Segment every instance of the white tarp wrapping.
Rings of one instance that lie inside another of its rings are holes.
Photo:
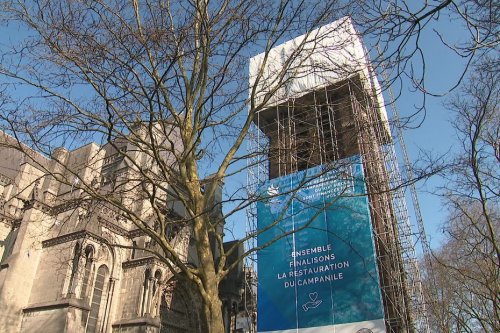
[[[266,95],[273,95],[266,103],[266,108],[282,103],[291,98],[296,98],[312,91],[326,87],[346,79],[351,76],[359,74],[363,83],[365,91],[371,94],[375,92],[380,120],[387,121],[387,116],[382,95],[378,81],[372,70],[361,39],[349,17],[345,17],[295,38],[251,58],[249,67],[250,93],[255,89],[255,106],[263,103]],[[389,133],[388,125],[385,126]]]

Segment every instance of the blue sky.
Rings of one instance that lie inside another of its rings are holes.
[[[445,96],[437,97],[427,95],[425,100],[426,112],[420,112],[410,125],[414,129],[407,129],[404,133],[405,142],[412,162],[419,160],[421,154],[430,154],[437,156],[453,154],[456,141],[456,135],[450,124],[452,114],[443,106],[447,98],[446,94],[459,80],[465,67],[465,60],[448,48],[440,39],[436,32],[437,30],[449,45],[464,41],[468,37],[460,21],[451,21],[447,15],[441,15],[438,21],[432,21],[421,34],[420,43],[425,61],[425,66],[426,87],[430,93]],[[443,206],[440,197],[431,193],[443,183],[439,176],[434,176],[429,179],[417,183],[419,202],[427,236],[432,248],[438,247],[443,239],[442,227],[447,217],[447,210]],[[405,80],[402,87],[394,87],[395,94],[401,88],[401,96],[396,99],[396,106],[401,118],[412,114],[422,105],[424,96],[422,92],[416,91],[409,81]],[[236,238],[243,236],[241,220],[247,218],[242,214],[237,214],[229,221],[239,226],[234,230]],[[410,196],[408,195],[409,212],[412,223],[416,223]],[[417,59],[414,64],[415,68],[422,68]],[[386,103],[390,102],[386,91],[385,95]],[[392,110],[388,109],[389,116]],[[402,158],[398,156],[401,164]]]
[[[448,16],[442,14],[439,21],[433,21],[421,35],[420,45],[424,54],[426,65],[426,86],[429,92],[436,94],[444,94],[457,84],[465,67],[465,61],[442,43],[434,29],[440,32],[447,42],[451,44],[461,41],[466,36],[460,21],[450,21]],[[453,153],[456,140],[454,131],[450,124],[452,114],[443,106],[448,96],[436,97],[427,95],[425,100],[426,112],[420,112],[410,125],[417,128],[407,129],[404,133],[404,139],[412,162],[419,160],[421,154],[430,154],[437,156]],[[447,217],[447,210],[443,207],[440,197],[432,194],[441,183],[439,176],[434,176],[429,179],[417,183],[421,212],[424,222],[427,236],[432,248],[438,247],[443,238],[443,234],[440,230]],[[395,103],[401,118],[415,113],[418,107],[422,105],[424,95],[413,88],[407,79],[401,87],[394,87],[395,94],[401,88],[402,93]],[[244,235],[241,220],[247,217],[243,214],[239,213],[228,220],[238,226],[233,230],[236,238]],[[413,224],[415,222],[415,215],[408,195],[409,214]],[[385,95],[386,103],[390,102],[386,91]],[[414,65],[417,69],[420,65],[417,61]],[[391,112],[389,108],[388,112],[390,117]],[[402,158],[398,156],[401,164]]]
[[[443,94],[453,87],[459,79],[465,67],[465,59],[460,57],[442,43],[435,31],[429,28],[435,29],[451,44],[462,41],[467,37],[464,29],[459,21],[451,21],[447,15],[441,15],[440,20],[434,22],[421,36],[421,46],[424,53],[426,64],[426,85],[429,91],[435,94]],[[443,106],[448,96],[439,97],[427,96],[425,119],[422,114],[413,124],[418,125],[419,121],[423,121],[418,128],[406,130],[404,134],[411,161],[417,161],[421,152],[431,153],[436,156],[448,153],[454,154],[456,145],[456,134],[450,124],[453,114]],[[440,228],[447,219],[447,211],[443,206],[440,198],[430,193],[443,183],[439,176],[435,176],[424,182],[417,183],[421,211],[429,240],[433,248],[437,247],[443,238]],[[421,105],[423,96],[421,92],[416,92],[411,87],[405,86],[401,97],[396,101],[397,109],[401,116],[408,115],[415,112],[415,106]],[[411,208],[410,215],[414,216]]]
[[[459,78],[464,67],[464,60],[455,54],[442,43],[433,29],[439,30],[447,41],[452,44],[467,36],[459,21],[451,21],[447,15],[441,15],[439,21],[434,21],[423,33],[421,37],[421,45],[426,61],[426,86],[432,93],[443,93],[449,90]],[[424,119],[420,115],[414,123],[415,126],[423,119],[422,123],[418,128],[405,131],[405,138],[410,157],[413,161],[417,159],[420,151],[432,152],[437,155],[453,150],[453,146],[456,139],[455,134],[449,123],[451,115],[449,111],[444,108],[443,103],[446,99],[428,96],[426,102],[427,112]],[[446,212],[439,198],[430,194],[440,183],[439,177],[434,177],[427,181],[416,184],[419,190],[421,210],[429,239],[432,241],[432,247],[436,247],[442,238],[439,228],[446,219]],[[413,91],[406,81],[406,86],[402,86],[402,94],[396,102],[397,108],[401,117],[415,112],[415,107],[422,104],[422,93]],[[10,39],[22,38],[22,32],[10,28],[4,31],[0,42],[4,43]],[[244,214],[238,214],[232,218],[234,222],[241,227],[241,219],[245,218]],[[237,230],[237,235],[242,235],[244,230]],[[410,215],[414,216],[411,208]]]

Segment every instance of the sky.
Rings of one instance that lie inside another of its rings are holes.
[[[464,37],[464,30],[460,22],[452,21],[445,15],[441,15],[439,21],[434,21],[421,36],[421,44],[426,60],[426,83],[429,90],[435,93],[443,93],[453,86],[460,76],[465,62],[445,46],[439,39],[437,35],[431,28],[435,28],[441,32],[448,42],[452,43]],[[455,134],[449,123],[450,113],[443,105],[445,98],[428,96],[426,103],[427,112],[424,120],[421,115],[413,125],[423,122],[417,128],[407,130],[404,135],[411,161],[417,160],[421,151],[430,152],[437,155],[443,154],[449,151],[453,151],[454,143],[456,139]],[[439,230],[446,219],[446,211],[442,206],[440,199],[430,193],[440,184],[440,179],[435,176],[425,182],[419,182],[417,186],[422,214],[428,238],[431,242],[431,247],[437,247],[443,238]],[[396,101],[397,110],[402,117],[415,112],[415,105],[422,104],[422,93],[412,91],[410,86],[403,86],[402,94]],[[244,233],[241,220],[247,217],[243,214],[237,214],[229,221],[241,226],[235,232],[235,237],[241,237]],[[3,32],[0,42],[4,43],[9,38],[22,38],[22,31],[15,31]],[[410,216],[414,218],[414,214],[410,208]],[[386,93],[386,102],[390,102]]]
[[[452,21],[445,15],[441,15],[439,21],[433,21],[421,35],[420,45],[424,53],[426,65],[426,86],[431,93],[438,94],[444,94],[454,86],[462,74],[466,62],[443,44],[434,30],[438,30],[451,45],[465,37],[463,29],[458,21]],[[431,154],[435,156],[454,153],[456,135],[450,124],[452,114],[443,106],[448,96],[435,97],[427,95],[425,100],[426,112],[420,112],[410,125],[410,127],[403,133],[411,163],[418,161],[421,154]],[[447,211],[443,206],[440,198],[432,193],[442,184],[442,180],[436,175],[424,181],[419,181],[416,185],[421,213],[425,227],[427,238],[432,248],[437,248],[444,239],[441,229],[447,217]],[[417,107],[421,106],[423,101],[423,94],[417,91],[405,80],[401,93],[395,102],[396,108],[401,118],[415,113]],[[237,214],[229,219],[233,224],[241,226],[233,230],[235,238],[244,236],[240,221],[247,217],[243,214]],[[408,190],[407,200],[411,222],[416,223],[410,195]],[[386,104],[391,103],[387,91],[384,94]],[[401,153],[398,156],[401,171],[403,169]],[[394,87],[393,91],[396,95],[399,88]],[[389,118],[392,110],[388,108]],[[418,246],[416,251],[420,252]]]
[[[421,153],[431,153],[435,156],[454,154],[457,140],[456,134],[450,123],[453,115],[444,105],[450,94],[440,97],[427,96],[425,117],[421,116],[414,123],[419,126],[414,129],[407,129],[404,134],[406,145],[412,162],[417,161]],[[443,94],[453,87],[459,79],[465,66],[465,60],[457,55],[443,44],[434,30],[427,29],[421,37],[421,45],[424,52],[426,63],[426,84],[429,91],[438,94]],[[418,182],[417,187],[422,215],[428,239],[432,248],[438,247],[443,238],[443,234],[440,230],[447,217],[447,212],[438,196],[432,194],[438,186],[442,185],[442,179],[437,175],[425,181]],[[458,21],[452,21],[445,15],[441,15],[440,20],[433,23],[432,28],[438,30],[450,44],[464,39],[464,30]],[[401,116],[412,114],[415,110],[415,105],[422,105],[422,93],[414,91],[408,86],[403,89],[402,96],[396,100],[396,107]],[[410,208],[410,217],[415,216]]]
[[[438,97],[427,95],[425,99],[426,112],[420,112],[409,127],[416,127],[406,129],[403,135],[410,158],[410,163],[414,163],[420,159],[422,154],[430,154],[434,156],[450,155],[454,153],[457,139],[454,130],[450,124],[452,113],[444,107],[444,103],[450,96],[446,94],[459,80],[465,67],[465,60],[458,55],[442,42],[437,32],[451,45],[464,40],[467,35],[460,21],[451,21],[449,16],[442,14],[437,21],[432,21],[421,34],[420,43],[425,59],[425,65],[426,87],[431,94],[444,95]],[[442,179],[437,175],[416,184],[420,209],[428,240],[432,249],[438,248],[445,238],[441,230],[447,218],[447,211],[438,195],[433,194],[442,183]],[[401,94],[394,103],[401,118],[414,114],[416,110],[423,102],[423,93],[415,90],[406,79],[401,89]],[[415,224],[415,214],[408,190],[407,200],[411,222]],[[242,214],[238,214],[232,218],[233,223],[238,224],[236,220],[246,218]],[[387,91],[384,94],[386,104],[391,103]],[[401,153],[398,156],[401,171],[403,169]],[[235,230],[235,236],[243,235],[241,230]],[[394,87],[393,91],[396,95],[399,87]],[[388,108],[389,118],[392,110]],[[417,62],[414,66],[420,66]],[[420,253],[418,246],[416,250]]]

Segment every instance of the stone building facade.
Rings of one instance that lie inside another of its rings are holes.
[[[77,189],[79,180],[96,180],[88,183],[99,183],[100,191],[105,191],[118,183],[128,187],[126,177],[132,169],[148,162],[140,152],[134,153],[129,143],[100,146],[94,143],[70,151],[62,148],[56,150],[50,159],[23,146],[21,150],[9,146],[17,144],[13,138],[1,132],[0,137],[0,259],[0,332],[197,332],[201,330],[199,303],[188,287],[173,275],[166,265],[143,249],[154,249],[154,242],[129,221],[105,204],[89,202],[78,204],[82,192]],[[171,240],[186,262],[196,266],[196,258],[192,255],[190,231],[187,227],[176,231]],[[136,211],[147,210],[145,199],[139,196],[126,199]],[[72,169],[75,176],[73,181],[62,182],[46,174],[63,175]],[[182,206],[173,204],[168,212],[173,220],[185,214]],[[228,309],[234,307],[238,292],[230,291],[220,294],[231,295],[231,299],[224,300]],[[129,150],[135,164],[130,164],[116,149]]]

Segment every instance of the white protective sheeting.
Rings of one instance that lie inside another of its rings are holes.
[[[267,102],[264,108],[268,108],[282,103],[291,98],[296,98],[314,90],[318,90],[346,79],[359,73],[365,89],[368,93],[375,93],[380,120],[387,121],[387,116],[382,95],[378,81],[372,70],[361,39],[349,17],[345,17],[272,48],[269,52],[264,52],[251,58],[249,68],[250,97],[255,87],[255,105],[262,104],[266,95],[271,94],[272,96]]]

